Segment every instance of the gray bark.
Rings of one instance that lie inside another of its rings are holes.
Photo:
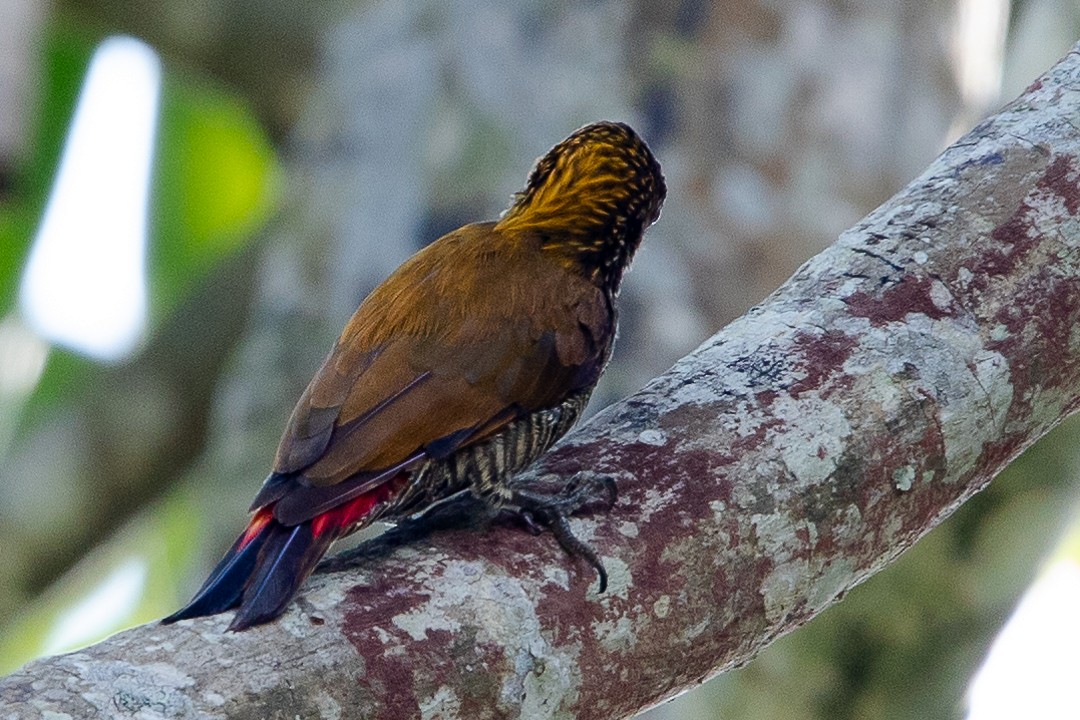
[[[806,264],[771,296],[636,394],[604,411],[571,435],[518,482],[557,487],[582,469],[616,478],[620,496],[612,512],[576,519],[575,530],[599,550],[612,577],[609,591],[599,596],[589,567],[565,556],[549,536],[534,537],[513,527],[449,529],[381,553],[368,551],[348,569],[316,575],[281,621],[243,633],[224,633],[229,616],[133,629],[79,652],[33,662],[0,682],[0,717],[94,716],[137,717],[626,717],[751,657],[769,641],[807,621],[911,545],[1080,403],[1080,159],[1080,45],[1016,100],[945,151],[919,178]]]

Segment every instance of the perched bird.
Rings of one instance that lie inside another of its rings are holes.
[[[566,550],[583,556],[599,571],[602,591],[607,577],[595,552],[571,534],[566,516],[582,503],[575,492],[547,495],[509,487],[507,480],[533,462],[576,422],[608,361],[616,332],[615,300],[622,276],[649,225],[658,218],[666,190],[660,166],[645,143],[625,123],[599,122],[579,129],[537,161],[522,192],[497,222],[469,224],[440,238],[410,258],[363,301],[295,407],[279,444],[272,471],[252,503],[250,523],[189,604],[162,622],[218,613],[239,606],[230,628],[237,631],[278,617],[333,541],[376,521],[404,518],[464,490],[496,507],[514,508],[550,527]]]

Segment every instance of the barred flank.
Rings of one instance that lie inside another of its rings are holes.
[[[590,397],[591,389],[573,395],[554,408],[546,409],[531,413],[490,439],[462,449],[446,460],[430,463],[419,471],[410,487],[395,505],[404,507],[430,502],[468,488],[478,497],[508,499],[509,491],[506,484],[510,477],[527,467],[570,429],[580,416]]]

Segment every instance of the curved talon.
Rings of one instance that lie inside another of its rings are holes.
[[[599,594],[606,591],[608,579],[606,569],[594,549],[575,535],[570,527],[567,515],[560,513],[552,513],[548,518],[549,526],[559,543],[570,555],[582,557],[595,569],[599,577]]]
[[[532,512],[528,510],[519,510],[519,515],[531,534],[535,536],[542,534],[543,528],[536,520]]]
[[[561,494],[549,494],[521,489],[513,491],[510,502],[519,508],[518,512],[529,529],[537,535],[543,525],[549,527],[559,543],[568,554],[584,558],[596,571],[599,577],[599,593],[606,592],[608,578],[606,570],[599,556],[591,546],[574,535],[569,523],[569,515],[596,500],[596,487],[601,485],[606,492],[607,510],[614,505],[617,495],[617,487],[614,479],[609,476],[589,475],[582,479],[583,473],[578,473],[565,487]]]

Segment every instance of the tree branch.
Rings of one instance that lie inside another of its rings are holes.
[[[612,577],[609,592],[597,597],[591,569],[565,556],[550,536],[533,537],[515,528],[453,529],[396,548],[384,539],[347,570],[318,574],[281,621],[243,633],[225,634],[229,616],[133,629],[77,653],[36,661],[0,682],[0,717],[44,717],[48,712],[125,717],[622,717],[724,670],[746,662],[769,641],[805,622],[911,545],[1080,403],[1080,161],[1080,45],[1014,102],[945,151],[922,176],[812,260],[766,300],[636,394],[608,409],[571,435],[518,482],[557,487],[582,469],[616,478],[621,496],[611,512],[574,520],[575,530],[599,550]]]

